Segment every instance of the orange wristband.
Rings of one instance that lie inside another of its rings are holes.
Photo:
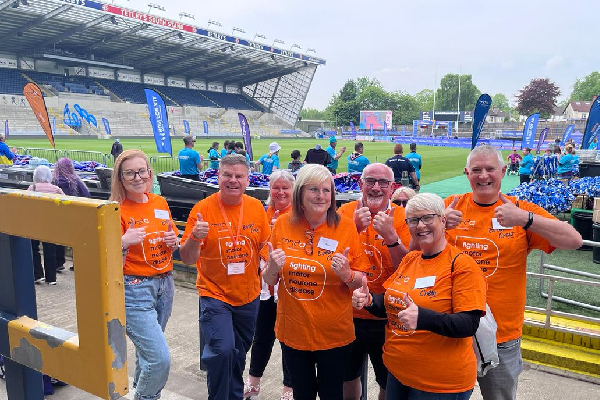
[[[351,270],[351,275],[349,280],[344,282],[345,283],[347,284],[352,282],[353,280],[354,282],[355,275],[355,271],[353,270]]]

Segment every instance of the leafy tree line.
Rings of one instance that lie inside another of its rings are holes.
[[[358,126],[360,110],[392,110],[393,125],[411,124],[413,120],[419,119],[419,111],[430,111],[434,109],[434,90],[424,89],[414,95],[401,91],[387,92],[376,78],[361,77],[354,80],[350,78],[338,92],[333,95],[328,106],[322,111],[315,109],[303,109],[300,115],[302,119],[317,119],[330,121],[335,126],[347,125],[351,122]],[[500,110],[512,115],[528,115],[538,111],[543,118],[549,118],[557,104],[556,100],[560,93],[559,87],[547,78],[533,79],[516,94],[517,105],[512,109],[506,95],[499,93],[492,96],[492,108]],[[452,110],[473,110],[481,92],[473,82],[471,74],[460,75],[460,104],[459,100],[459,74],[447,74],[440,80],[440,85],[435,94],[435,109],[447,111]],[[573,90],[569,98],[560,105],[565,107],[569,101],[587,101],[600,93],[600,72],[595,71],[582,79],[576,79]]]

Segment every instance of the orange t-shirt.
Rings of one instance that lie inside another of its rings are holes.
[[[265,246],[261,249],[260,256],[265,262],[268,261],[269,251],[268,246]],[[275,209],[271,206],[269,206],[266,211],[267,216],[267,220],[268,220],[270,224],[272,220],[275,213]],[[281,216],[290,212],[291,212],[291,203],[288,207],[283,210],[280,210],[279,216]]]
[[[473,258],[480,267],[488,283],[487,301],[498,325],[497,342],[501,343],[521,337],[526,301],[526,286],[527,256],[532,249],[538,249],[550,254],[554,249],[547,240],[537,234],[519,227],[514,227],[507,229],[493,229],[492,224],[495,208],[503,204],[499,199],[493,206],[479,206],[473,200],[472,193],[461,195],[456,210],[463,212],[463,221],[456,229],[446,231],[449,242]],[[519,201],[519,208],[547,218],[556,219],[539,206],[525,201]],[[445,199],[446,207],[455,199],[453,194]],[[517,198],[504,196],[515,204]]]
[[[283,249],[286,255],[285,263],[280,273],[276,324],[275,331],[279,341],[294,349],[310,351],[323,350],[344,346],[352,342],[355,338],[351,304],[352,292],[331,268],[331,260],[335,252],[343,253],[346,248],[350,248],[349,254],[350,268],[357,271],[367,272],[369,265],[353,221],[342,216],[337,227],[329,227],[326,222],[314,229],[312,256],[307,254],[306,247],[307,241],[306,232],[312,229],[306,221],[291,225],[290,214],[285,214],[277,219],[271,235],[271,242],[275,248]]]
[[[370,263],[370,267],[367,273],[367,278],[369,289],[373,294],[380,294],[384,292],[383,284],[396,270],[397,266],[391,265],[391,261],[388,249],[383,239],[375,230],[371,224],[364,230],[359,235],[364,247],[365,252]],[[408,248],[411,239],[409,231],[405,221],[405,209],[392,203],[391,205],[394,209],[394,227],[402,243]],[[348,203],[343,204],[338,210],[339,214],[347,217],[352,220],[358,203],[356,200]],[[354,309],[353,314],[355,318],[370,319],[379,319],[363,309],[359,310]],[[389,210],[385,212],[389,215]]]
[[[198,272],[196,284],[199,296],[205,296],[214,298],[234,306],[244,305],[255,299],[260,294],[259,251],[270,235],[270,226],[263,207],[259,200],[245,195],[241,204],[233,206],[223,205],[225,212],[230,223],[233,236],[237,235],[240,211],[243,204],[242,226],[235,246],[222,214],[219,204],[220,194],[216,193],[198,202],[191,210],[182,239],[182,244],[186,241],[191,233],[197,220],[197,213],[201,214],[204,221],[209,222],[209,230],[208,235],[202,243],[198,243],[201,249],[201,253],[196,263]],[[235,274],[228,274],[229,266],[236,262],[243,262],[243,273]]]
[[[126,198],[120,207],[121,229],[122,236],[129,227],[131,218],[135,221],[135,228],[146,227],[146,236],[142,244],[131,245],[125,259],[123,270],[124,275],[151,276],[164,273],[173,270],[172,249],[164,244],[163,234],[168,228],[168,222],[172,220],[168,204],[163,197],[147,192],[148,202],[144,203],[136,203]],[[173,231],[178,235],[178,230],[173,222]]]
[[[422,259],[420,251],[413,251],[404,257],[398,269],[384,284],[386,290],[384,299],[388,317],[383,355],[384,363],[390,372],[403,384],[422,391],[441,393],[462,392],[473,388],[476,380],[476,360],[472,345],[472,337],[462,338],[450,338],[425,330],[405,331],[398,318],[398,312],[405,308],[403,299],[406,292],[417,306],[446,314],[477,310],[485,312],[486,294],[485,279],[473,259],[463,254],[456,248],[448,244],[442,252],[434,258]],[[460,255],[455,260],[453,274],[450,266],[456,255]]]

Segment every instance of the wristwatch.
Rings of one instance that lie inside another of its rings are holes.
[[[400,244],[401,243],[399,237],[394,243],[390,244],[385,243],[387,244],[385,245],[389,248],[391,248],[399,246]]]

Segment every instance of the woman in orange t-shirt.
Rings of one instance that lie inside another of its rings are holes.
[[[141,150],[126,150],[116,159],[113,174],[110,200],[120,202],[126,320],[126,331],[136,348],[136,365],[133,382],[133,386],[136,390],[136,398],[158,398],[167,381],[170,367],[170,353],[164,334],[164,330],[171,313],[174,292],[172,252],[178,248],[177,230],[173,223],[167,202],[160,196],[150,193],[153,185],[153,174],[146,156]]]
[[[353,221],[346,217],[342,217],[336,212],[334,183],[330,172],[321,165],[311,164],[299,169],[292,195],[292,212],[278,217],[272,231],[268,265],[263,274],[264,281],[271,286],[279,282],[277,313],[275,330],[277,338],[282,344],[282,352],[291,378],[294,400],[314,400],[318,394],[321,399],[342,399],[345,364],[350,353],[350,345],[355,339],[351,304],[352,290],[359,287],[369,265]]]
[[[260,381],[270,357],[275,339],[275,334],[274,330],[277,310],[277,293],[278,285],[272,286],[266,284],[263,279],[262,285],[259,308],[251,352],[249,375],[245,383],[243,399],[257,400],[260,390]],[[280,215],[288,213],[291,209],[292,191],[295,180],[294,176],[287,170],[276,170],[271,174],[269,179],[270,193],[267,203],[267,217],[272,226]],[[283,388],[281,400],[293,400],[293,392],[285,360],[282,360],[283,378]],[[261,269],[267,265],[263,260],[268,259],[268,247],[263,247],[261,254]]]
[[[485,300],[486,284],[480,269],[472,258],[449,244],[445,237],[444,201],[437,195],[425,193],[417,195],[408,201],[406,208],[406,220],[412,239],[422,251],[414,251],[405,256],[397,270],[384,284],[386,291],[383,295],[374,295],[369,292],[366,284],[353,292],[353,305],[359,309],[363,308],[377,316],[388,316],[383,358],[389,372],[386,390],[386,399],[453,399],[464,400],[470,398],[476,379],[476,360],[472,347],[472,337],[478,328],[480,317],[485,314]]]

